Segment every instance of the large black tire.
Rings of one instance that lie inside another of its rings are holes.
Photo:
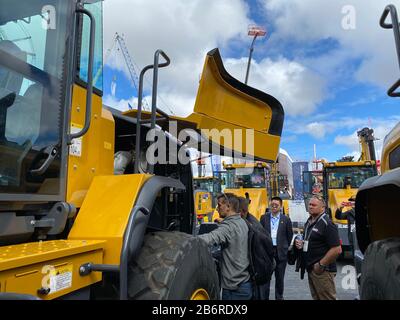
[[[130,299],[163,300],[189,300],[197,289],[202,289],[206,291],[210,299],[219,299],[219,280],[215,263],[205,242],[197,238],[187,234],[178,232],[156,232],[145,235],[144,243],[138,258],[129,265],[129,276],[128,293]]]
[[[362,265],[360,298],[364,300],[396,300],[400,299],[400,238],[392,238],[374,242],[369,245],[365,253],[364,260]]]

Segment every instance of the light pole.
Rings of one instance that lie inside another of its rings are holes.
[[[248,78],[250,69],[251,60],[252,58],[252,54],[254,50],[254,45],[255,41],[258,36],[264,36],[266,35],[266,31],[263,27],[252,25],[248,27],[248,34],[249,36],[253,36],[253,39],[250,48],[249,57],[247,67],[246,75],[245,80],[245,84],[249,83],[248,82]]]

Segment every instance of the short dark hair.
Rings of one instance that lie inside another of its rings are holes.
[[[271,201],[275,200],[278,201],[279,201],[279,202],[282,207],[283,202],[282,198],[279,197],[279,196],[276,196],[272,197]]]
[[[228,202],[229,205],[234,212],[238,213],[239,211],[239,200],[237,196],[232,193],[221,193],[221,194],[217,196],[217,200],[222,199],[220,198],[224,199],[224,202]]]
[[[249,207],[249,203],[250,203],[249,199],[248,199],[244,197],[238,197],[239,201],[239,209],[240,211],[243,210],[247,212]]]

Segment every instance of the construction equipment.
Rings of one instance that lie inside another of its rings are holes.
[[[271,196],[271,192],[269,176],[269,166],[266,162],[256,161],[257,162],[245,163],[239,163],[229,164],[223,163],[223,167],[227,173],[226,187],[224,191],[226,193],[232,193],[240,197],[250,198],[249,211],[253,215],[258,219],[260,219],[261,215],[265,214]],[[214,212],[213,220],[219,217],[218,212]]]
[[[276,162],[271,164],[271,168],[269,176],[270,178],[271,193],[271,197],[281,197],[283,206],[282,210],[285,215],[289,216],[289,202],[292,198],[289,189],[289,184],[287,175],[282,174],[278,169],[280,163]]]
[[[349,236],[349,229],[348,220],[341,217],[340,213],[354,209],[354,203],[357,192],[362,182],[371,177],[377,175],[375,161],[363,161],[352,162],[348,161],[323,162],[323,193],[327,206],[327,211],[332,220],[338,227],[342,247],[343,257],[354,256],[352,242]]]
[[[303,196],[306,210],[308,213],[308,204],[310,200],[313,195],[318,195],[323,196],[324,192],[323,191],[324,186],[323,185],[323,171],[321,170],[315,170],[311,171],[303,171],[302,175],[303,191]]]
[[[357,241],[363,256],[360,257],[361,265],[360,290],[360,299],[372,299],[376,300],[389,299],[400,299],[400,276],[399,272],[400,250],[400,228],[398,199],[400,192],[400,156],[400,124],[397,124],[384,139],[381,160],[381,175],[370,178],[361,185],[358,191],[355,203],[355,214]],[[380,20],[380,26],[386,29],[393,29],[398,60],[400,66],[400,33],[398,15],[395,6],[389,4],[384,10]],[[399,97],[398,89],[400,85],[400,79],[388,89],[388,95],[392,97]],[[390,13],[391,22],[386,21]]]
[[[359,187],[363,181],[377,174],[375,154],[373,130],[369,128],[364,128],[357,133],[361,149],[361,155],[358,161],[353,161],[353,157],[345,157],[335,162],[320,161],[323,166],[322,170],[307,171],[303,172],[303,191],[306,209],[308,212],[308,205],[309,201],[313,195],[322,195],[326,201],[327,205],[327,211],[333,222],[338,226],[343,252],[343,257],[354,256],[354,220],[349,224],[346,212],[349,213],[354,210],[355,198]]]
[[[212,190],[209,190],[208,184],[203,182],[204,177],[205,173],[205,161],[200,152],[200,157],[196,160],[198,171],[198,177],[193,178],[194,187],[195,209],[197,220],[199,224],[210,221],[212,217],[215,207],[213,204],[213,197]]]
[[[162,50],[155,51],[154,64],[144,67],[139,76],[138,109],[122,113],[102,105],[102,75],[93,84],[93,77],[102,65],[102,1],[50,0],[2,0],[0,4],[0,280],[0,298],[81,299],[97,298],[144,299],[215,299],[219,297],[218,277],[209,249],[193,235],[195,223],[192,172],[189,162],[173,161],[178,148],[181,156],[187,154],[184,142],[168,132],[169,120],[176,120],[179,128],[193,129],[202,138],[223,150],[227,148],[240,154],[244,149],[221,141],[200,131],[213,128],[243,131],[252,127],[255,147],[251,155],[269,162],[276,158],[284,118],[283,109],[277,100],[232,78],[224,68],[218,50],[208,52],[193,112],[188,118],[173,118],[157,108],[157,83],[160,68],[168,66],[170,60]],[[15,23],[21,23],[31,35],[36,54],[34,63],[22,43],[13,41]],[[151,112],[142,112],[143,78],[148,70],[153,70],[153,80]],[[156,148],[166,147],[157,156],[169,155],[168,161],[157,160]],[[166,145],[154,143],[154,135]]]
[[[218,194],[221,193],[221,181],[218,177],[214,176],[206,176],[202,177],[197,177],[193,178],[195,185],[195,189],[201,189],[209,191],[212,195],[213,198],[212,203],[212,207],[215,208],[216,206],[216,201],[215,199]]]
[[[200,223],[204,222],[208,222],[212,221],[212,217],[214,212],[216,208],[217,200],[217,196],[221,191],[220,185],[221,187],[220,181],[217,177],[211,176],[205,176],[201,177],[197,177],[193,178],[195,195],[196,211],[197,218]]]

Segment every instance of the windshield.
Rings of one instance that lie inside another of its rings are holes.
[[[235,168],[233,169],[227,169],[227,188],[236,189],[241,187],[246,188],[266,188],[266,183],[265,168]]]
[[[56,159],[44,176],[38,177],[30,176],[29,171],[40,166],[43,155],[42,149],[48,146],[59,144],[62,137],[63,115],[63,107],[65,103],[65,75],[67,67],[67,60],[66,50],[68,46],[67,27],[73,23],[66,19],[72,15],[68,13],[72,2],[63,0],[39,0],[19,1],[1,0],[0,5],[0,185],[1,192],[14,193],[32,193],[59,194],[60,160]],[[46,179],[48,183],[46,188],[40,188]]]
[[[214,187],[213,180],[209,180],[197,179],[195,181],[195,188],[197,189],[206,190],[210,192],[214,192]]]
[[[318,194],[322,195],[324,190],[323,189],[323,175],[322,171],[304,171],[302,176],[303,180],[303,192],[306,194],[310,195],[314,194]]]
[[[328,189],[341,189],[346,187],[346,184],[350,184],[351,188],[359,188],[363,181],[371,177],[376,175],[374,167],[370,166],[354,166],[350,167],[335,167],[326,169],[328,182]]]

